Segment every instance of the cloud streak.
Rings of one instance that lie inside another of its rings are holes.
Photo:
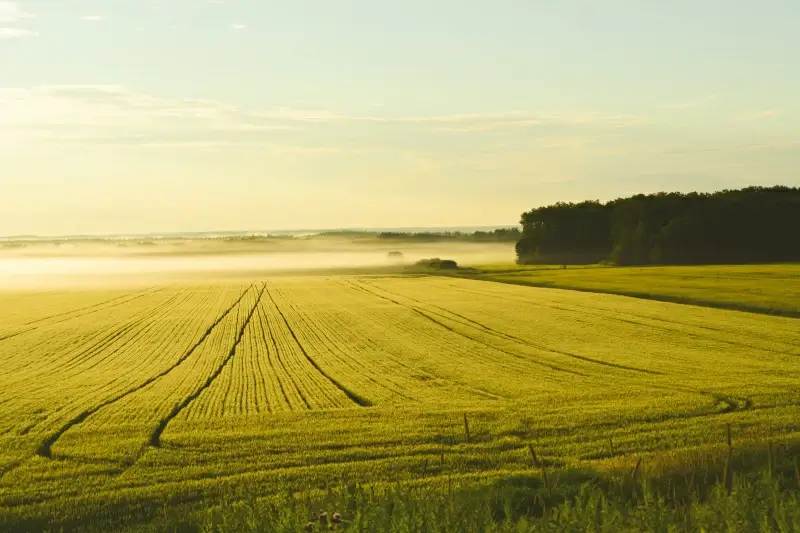
[[[25,11],[15,2],[0,0],[0,25],[15,24],[25,19],[32,18],[33,15]],[[19,38],[37,36],[36,32],[28,29],[16,27],[6,27],[2,26],[0,29],[0,40],[15,39]]]
[[[4,24],[17,22],[21,20],[34,17],[33,15],[23,10],[16,2],[0,0],[0,23]]]
[[[551,129],[555,127],[576,128],[596,127],[612,130],[648,123],[645,117],[591,113],[510,111],[502,113],[417,116],[362,115],[341,113],[320,109],[301,109],[289,107],[277,107],[261,110],[251,110],[212,100],[160,98],[114,85],[51,86],[20,89],[0,89],[0,129],[6,128],[10,135],[25,136],[62,142],[79,141],[101,144],[105,142],[139,145],[147,143],[168,146],[183,142],[198,146],[204,143],[254,143],[275,131],[314,129],[330,137],[333,131],[374,131],[374,127],[411,129],[419,132],[461,134],[526,128]]]
[[[702,107],[712,104],[721,96],[720,93],[711,93],[695,100],[686,101],[682,102],[665,104],[660,106],[661,108],[674,110],[683,109],[688,109]]]
[[[740,115],[736,117],[735,116],[736,120],[745,121],[751,121],[772,118],[781,114],[786,111],[783,109],[770,109],[756,112],[746,113]]]
[[[18,28],[0,28],[0,40],[7,39],[11,39],[29,37],[37,36],[38,34],[35,32],[30,30]]]

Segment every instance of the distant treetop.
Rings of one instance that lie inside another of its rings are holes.
[[[773,187],[750,187],[739,190],[725,190],[713,193],[672,193],[640,194],[603,203],[596,201],[573,203],[558,202],[552,205],[533,209],[522,215],[523,233],[516,246],[518,262],[559,264],[594,263],[606,260],[625,265],[776,262],[800,260],[800,188],[777,186]]]

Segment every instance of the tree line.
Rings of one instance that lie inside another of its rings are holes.
[[[521,237],[521,232],[519,228],[500,228],[490,231],[461,232],[457,231],[431,232],[381,232],[376,235],[378,239],[424,242],[453,241],[487,242],[517,242]]]
[[[781,186],[769,187],[753,187],[709,193],[674,193],[640,194],[603,203],[596,201],[573,203],[562,202],[528,211],[522,215],[522,236],[516,245],[517,259],[520,264],[588,264],[606,261],[622,265],[738,263],[800,261],[800,188]]]

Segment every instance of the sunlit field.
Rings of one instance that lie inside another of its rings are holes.
[[[222,500],[306,492],[349,483],[452,483],[453,479],[478,481],[532,473],[539,475],[537,461],[544,460],[554,468],[633,468],[638,458],[723,443],[726,424],[730,424],[737,442],[796,437],[800,427],[800,330],[795,319],[605,295],[445,277],[443,276],[265,276],[245,280],[86,289],[73,288],[0,292],[0,530],[35,531],[50,527],[114,529],[156,517],[168,505],[209,505]]]
[[[531,286],[572,289],[631,296],[772,314],[800,317],[800,264],[781,264],[753,265],[617,267],[591,266],[527,266],[502,264],[482,266],[471,270],[468,274],[482,279]]]

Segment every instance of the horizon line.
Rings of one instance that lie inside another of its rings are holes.
[[[472,229],[498,229],[520,227],[520,223],[514,224],[480,225],[455,225],[451,226],[443,225],[419,226],[334,227],[324,228],[302,228],[258,230],[225,230],[191,231],[144,232],[136,233],[124,233],[120,232],[98,233],[52,234],[30,234],[0,235],[0,239],[71,239],[87,237],[94,238],[174,236],[189,235],[241,235],[268,234],[312,233],[335,232],[357,232],[409,230],[432,230],[436,229],[447,230]]]

